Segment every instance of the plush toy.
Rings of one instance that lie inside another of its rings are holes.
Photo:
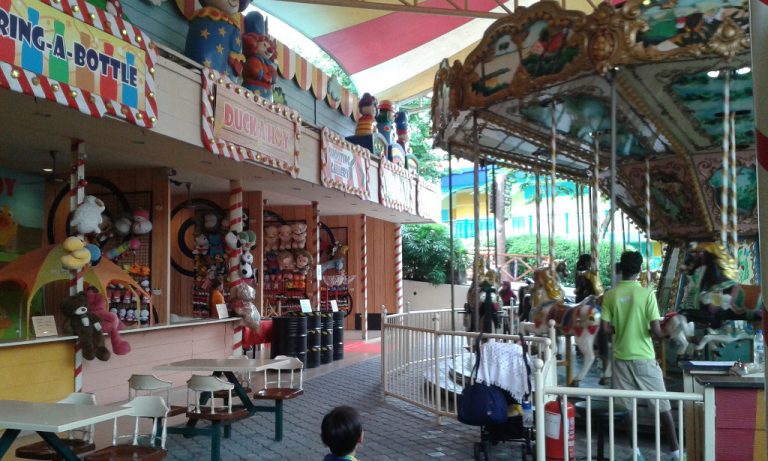
[[[272,251],[266,253],[266,257],[265,270],[267,274],[272,275],[277,274],[280,270],[276,252]]]
[[[106,258],[113,261],[118,259],[124,254],[129,251],[135,251],[142,245],[138,239],[131,239],[122,243],[122,244],[107,251],[104,255]]]
[[[285,224],[279,227],[278,237],[279,239],[279,249],[282,250],[291,249],[292,239],[292,230],[291,225]]]
[[[133,217],[133,221],[132,230],[135,235],[142,235],[147,234],[151,232],[153,227],[149,217],[149,211],[141,209],[137,209],[134,213]]]
[[[358,105],[360,116],[357,121],[355,133],[356,136],[369,135],[373,135],[375,124],[375,119],[377,108],[377,99],[369,93],[365,93],[359,100]]]
[[[67,253],[61,257],[61,263],[66,269],[73,270],[80,270],[91,261],[92,256],[90,251],[86,247],[85,243],[81,237],[71,236],[65,240],[62,246]]]
[[[204,234],[202,233],[195,236],[195,249],[193,250],[193,254],[198,255],[207,255],[209,251],[209,238]]]
[[[278,250],[278,230],[277,226],[269,225],[264,228],[264,250],[269,251]]]
[[[305,250],[301,250],[296,252],[295,258],[295,262],[296,270],[304,274],[308,273],[313,263],[313,259],[312,255],[309,251]]]
[[[225,236],[224,241],[226,247],[228,251],[232,251],[240,248],[241,244],[237,233],[233,231],[229,231]]]
[[[240,258],[240,263],[239,268],[241,277],[247,279],[252,278],[254,274],[253,269],[253,256],[249,251],[244,251]]]
[[[62,311],[64,318],[63,333],[69,335],[77,335],[84,359],[89,360],[96,358],[100,360],[105,361],[109,359],[111,355],[109,350],[105,346],[104,337],[102,333],[102,327],[97,316],[88,311],[88,300],[85,294],[81,292],[66,299],[62,306]]]
[[[73,232],[82,235],[94,233],[97,234],[101,232],[100,225],[102,221],[102,213],[105,209],[104,202],[96,197],[88,194],[80,205],[76,208],[70,221],[70,226]]]
[[[294,255],[289,251],[280,251],[277,258],[279,264],[280,270],[285,271],[293,271],[295,268]]]
[[[127,309],[125,317],[125,321],[130,322],[135,322],[136,320],[135,309],[131,307]]]
[[[243,48],[243,54],[245,58],[245,63],[242,70],[243,86],[272,102],[272,87],[277,80],[276,47],[274,39],[268,35],[266,22],[260,13],[254,11],[247,14],[245,20],[245,33],[242,38]]]
[[[242,283],[235,286],[230,289],[230,303],[235,313],[241,316],[245,325],[258,331],[261,319],[260,314],[254,303],[256,292],[253,287],[245,283]]]
[[[211,232],[215,231],[218,224],[219,220],[218,216],[214,213],[211,212],[206,214],[203,219],[203,227],[207,232]]]
[[[117,235],[124,237],[130,234],[133,223],[132,219],[127,216],[122,216],[115,221],[113,225],[114,230]]]
[[[119,331],[123,326],[116,314],[107,310],[106,305],[106,300],[101,294],[94,290],[88,290],[86,294],[88,304],[88,308],[92,314],[99,318],[102,327],[102,331],[110,336],[111,344],[113,353],[120,355],[124,355],[130,352],[131,348],[130,344],[121,338]]]
[[[210,246],[209,251],[209,255],[214,257],[217,256],[222,256],[224,253],[224,244],[220,233],[209,233],[208,236],[208,241]]]
[[[100,261],[102,257],[102,253],[100,248],[95,244],[89,243],[84,246],[89,252],[91,257],[89,262],[93,266],[97,266]]]
[[[292,242],[291,247],[294,249],[301,249],[305,248],[306,244],[307,236],[307,224],[302,222],[298,222],[291,224],[292,232]]]

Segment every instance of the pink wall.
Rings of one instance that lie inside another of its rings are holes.
[[[97,360],[85,362],[83,369],[83,391],[95,393],[99,404],[106,404],[124,401],[128,399],[128,390],[127,381],[132,374],[152,374],[174,383],[174,387],[184,386],[191,373],[154,372],[153,367],[171,362],[193,358],[224,358],[231,355],[233,331],[237,321],[230,322],[155,329],[122,334],[131,345],[132,350],[129,354],[122,356],[113,355],[107,362],[101,362]]]

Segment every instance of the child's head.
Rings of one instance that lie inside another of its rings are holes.
[[[363,429],[359,413],[354,408],[347,406],[340,406],[335,408],[325,415],[322,421],[321,428],[321,437],[324,444],[329,447],[332,454],[336,456],[344,456],[353,453],[358,445],[362,440]]]

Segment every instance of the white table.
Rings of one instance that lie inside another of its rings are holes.
[[[200,371],[223,372],[255,372],[262,371],[276,364],[287,361],[284,359],[260,359],[238,358],[226,358],[224,359],[190,359],[171,363],[154,367],[155,371]]]
[[[122,416],[130,414],[131,408],[119,406],[80,405],[53,403],[43,403],[7,400],[0,400],[0,427],[6,429],[0,439],[0,459],[7,452],[13,442],[22,430],[35,431],[67,461],[75,461],[80,459],[58,439],[57,433],[113,419]]]

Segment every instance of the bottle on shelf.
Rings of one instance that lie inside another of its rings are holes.
[[[762,330],[757,330],[753,340],[753,363],[762,365],[764,362],[764,339]]]

